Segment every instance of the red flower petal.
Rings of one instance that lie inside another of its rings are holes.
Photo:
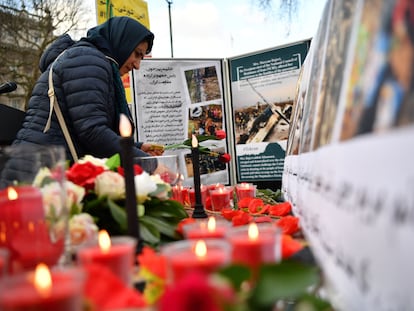
[[[88,190],[93,189],[96,176],[97,176],[106,170],[101,166],[97,166],[89,162],[85,163],[76,163],[69,168],[66,172],[66,176],[68,180],[78,185],[83,187]]]
[[[281,240],[281,246],[282,258],[285,259],[291,256],[302,249],[303,247],[302,243],[294,239],[289,235],[282,235]]]
[[[251,201],[255,199],[254,197],[246,197],[244,198],[239,201],[238,201],[237,205],[239,209],[241,209],[248,208]]]
[[[264,203],[262,199],[257,198],[253,198],[255,199],[251,200],[248,206],[248,209],[250,213],[256,213],[264,207]]]
[[[142,269],[143,267],[147,269],[156,275],[163,279],[165,279],[167,275],[167,262],[165,257],[157,253],[151,248],[147,246],[143,246],[142,253],[137,256],[137,260],[139,264],[139,265]]]
[[[291,204],[288,202],[284,202],[269,207],[269,214],[273,216],[283,216],[288,215],[291,211]]]
[[[253,221],[253,218],[249,213],[241,211],[240,212],[232,218],[232,222],[233,226],[238,226],[245,225]]]
[[[281,218],[275,222],[276,226],[277,226],[282,229],[282,233],[285,234],[293,234],[297,232],[300,229],[299,224],[299,218],[291,215],[288,215]]]

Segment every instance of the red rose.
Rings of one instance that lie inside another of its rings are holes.
[[[220,154],[219,157],[219,161],[223,163],[227,163],[230,162],[231,158],[229,154],[227,153],[222,153],[224,154]]]
[[[142,174],[143,171],[142,167],[137,164],[134,164],[133,166],[134,172],[134,176]],[[124,169],[122,167],[118,167],[117,170],[118,173],[122,176],[124,176]]]
[[[106,170],[101,166],[96,166],[90,162],[86,162],[81,164],[80,163],[76,163],[66,172],[66,176],[68,180],[78,185],[83,187],[88,190],[93,189],[96,176],[97,176]]]
[[[293,234],[299,230],[299,218],[294,216],[289,215],[281,218],[275,222],[276,226],[277,226],[282,229],[282,233],[285,234]]]
[[[273,216],[283,216],[288,215],[291,211],[291,204],[288,202],[285,202],[270,206],[269,210],[269,214]]]
[[[220,140],[225,139],[226,137],[226,132],[223,130],[217,130],[215,133],[216,138]]]
[[[248,224],[253,221],[253,218],[249,213],[241,211],[240,212],[232,218],[232,222],[233,226],[239,226]]]

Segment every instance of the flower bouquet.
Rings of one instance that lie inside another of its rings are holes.
[[[107,230],[110,235],[121,235],[127,233],[127,214],[125,208],[125,185],[119,153],[107,159],[100,159],[89,156],[85,156],[67,170],[66,175],[69,185],[67,192],[70,199],[71,211],[70,231],[72,243],[78,244],[92,237],[97,228]],[[134,167],[138,217],[140,226],[140,234],[144,244],[156,247],[166,242],[183,238],[174,230],[180,221],[188,216],[183,206],[175,200],[170,200],[171,192],[171,186],[162,180],[159,175],[150,175],[142,170],[140,166],[136,165]]]

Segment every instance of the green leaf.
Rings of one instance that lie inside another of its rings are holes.
[[[140,219],[141,223],[148,224],[149,224],[155,227],[160,233],[170,237],[173,238],[177,236],[176,231],[177,222],[170,222],[162,218],[157,218],[149,216],[145,216]]]
[[[294,309],[294,311],[306,310],[313,311],[332,311],[333,309],[331,305],[328,301],[322,299],[315,296],[312,296],[308,294],[304,294],[306,295],[301,296],[296,303]]]
[[[107,160],[105,164],[107,165],[110,170],[115,170],[119,167],[121,166],[121,162],[120,155],[121,154],[117,153],[115,154],[109,158]]]
[[[108,198],[107,200],[109,211],[110,209],[111,214],[115,221],[119,224],[121,229],[123,230],[127,230],[127,215],[125,210],[115,203],[115,202]]]
[[[160,232],[157,230],[155,226],[150,223],[146,222],[141,217],[140,219],[140,235],[143,240],[145,243],[153,246],[157,246],[160,242],[161,238]]]
[[[260,270],[259,276],[256,287],[253,289],[252,294],[249,300],[249,305],[255,306],[261,308],[271,307],[274,303],[280,299],[294,299],[302,294],[306,293],[306,291],[311,285],[315,285],[319,280],[319,275],[316,267],[303,264],[298,262],[288,261],[282,261],[281,263],[272,265],[263,265]]]
[[[218,274],[225,277],[225,278],[229,280],[235,290],[239,290],[243,282],[249,280],[251,276],[251,272],[248,266],[233,264],[232,265],[224,267],[218,271]]]

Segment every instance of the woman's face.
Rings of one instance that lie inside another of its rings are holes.
[[[121,65],[120,71],[120,75],[122,76],[127,73],[133,69],[139,69],[141,61],[144,57],[148,48],[148,42],[144,41],[140,43],[139,43],[131,54],[122,66]]]

